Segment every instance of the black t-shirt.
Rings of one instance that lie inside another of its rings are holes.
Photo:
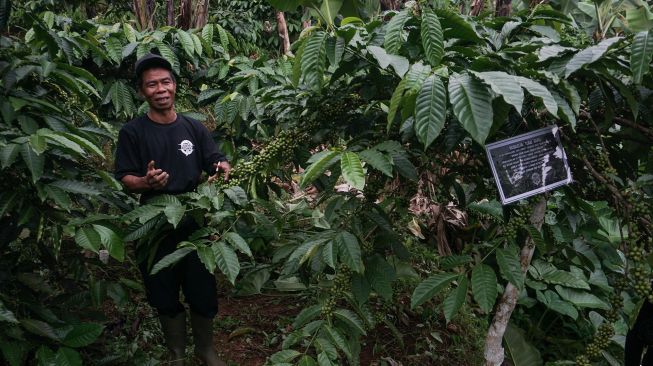
[[[208,130],[198,121],[178,114],[177,119],[171,124],[160,124],[153,121],[146,115],[131,120],[122,127],[119,133],[115,163],[115,178],[119,180],[128,175],[145,176],[147,172],[147,166],[150,161],[155,160],[155,168],[161,169],[169,174],[168,184],[163,190],[143,192],[142,200],[157,194],[174,194],[192,191],[197,187],[202,171],[206,172],[211,175],[215,173],[214,163],[227,160],[219,151]]]

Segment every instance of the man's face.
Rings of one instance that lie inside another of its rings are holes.
[[[161,68],[146,69],[142,74],[142,82],[140,86],[140,91],[143,96],[151,108],[158,111],[165,111],[173,108],[174,104],[174,99],[176,91],[176,84],[173,79],[169,70]]]

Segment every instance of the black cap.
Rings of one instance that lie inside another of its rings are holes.
[[[163,68],[172,71],[172,67],[170,63],[166,59],[161,56],[157,54],[151,53],[146,54],[136,61],[135,66],[135,77],[139,78],[144,71],[148,69],[157,68]]]

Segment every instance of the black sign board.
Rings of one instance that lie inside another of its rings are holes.
[[[551,126],[487,145],[486,150],[501,198],[502,203],[506,204],[553,189],[572,182],[571,173],[564,150],[560,142],[558,126]]]

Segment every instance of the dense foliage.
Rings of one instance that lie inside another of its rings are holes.
[[[280,44],[276,26],[275,11],[266,1],[260,0],[253,1],[241,0],[234,1],[220,0],[214,3],[215,10],[211,12],[211,18],[232,34],[238,41],[238,47],[246,54],[267,52],[276,53],[280,52]],[[288,30],[290,34],[298,34],[301,30],[301,13],[286,14]]]
[[[74,349],[92,344],[102,331],[103,326],[89,321],[85,311],[93,300],[89,295],[97,283],[85,268],[85,260],[78,255],[68,256],[72,248],[78,248],[71,239],[76,236],[78,244],[97,252],[101,241],[115,258],[122,260],[124,256],[123,247],[115,228],[107,219],[86,220],[87,213],[101,210],[102,206],[125,206],[120,186],[107,171],[105,145],[111,141],[115,132],[111,126],[96,116],[103,84],[88,71],[75,62],[98,46],[73,34],[54,34],[55,15],[37,21],[25,41],[9,37],[2,37],[2,119],[2,245],[2,320],[6,323],[1,334],[3,357],[11,364],[22,364],[34,345],[38,345],[37,358],[42,362],[56,359],[79,363],[80,356]],[[87,232],[94,236],[94,241],[82,240]],[[92,234],[84,226],[95,228]]]
[[[374,6],[368,2],[316,1],[272,1],[272,5],[295,12],[301,4],[317,21],[293,43],[294,58],[251,58],[245,42],[269,48],[251,26],[239,25],[239,18],[221,16],[241,6],[258,15],[273,10],[261,2],[235,3],[215,11],[218,23],[187,31],[167,27],[139,33],[128,21],[109,25],[72,19],[44,8],[24,9],[14,18],[27,31],[1,37],[0,163],[2,168],[0,269],[0,348],[7,364],[80,364],[91,359],[104,326],[89,309],[102,305],[108,296],[118,305],[135,280],[105,273],[104,253],[119,261],[129,258],[127,241],[153,246],[153,239],[188,215],[208,223],[172,254],[152,266],[157,271],[196,250],[209,271],[218,269],[242,296],[270,290],[303,293],[308,302],[284,336],[280,351],[269,357],[270,364],[359,364],[362,345],[377,329],[390,329],[400,344],[404,341],[398,326],[405,318],[416,317],[426,324],[449,323],[463,317],[486,327],[511,285],[519,291],[518,304],[503,339],[511,364],[615,364],[623,353],[623,337],[641,301],[650,296],[651,208],[653,161],[650,100],[653,88],[649,67],[653,53],[648,7],[608,7],[592,15],[580,1],[573,19],[566,15],[565,4],[539,5],[504,18],[469,18],[430,2],[409,2],[404,9],[367,20]],[[148,107],[138,101],[130,79],[132,62],[154,47],[172,63],[178,76],[177,110],[204,121],[234,165],[233,180],[204,183],[195,193],[164,197],[140,207],[110,175],[113,142],[119,125]],[[502,208],[484,152],[484,144],[554,124],[558,125],[576,183],[562,189]],[[472,347],[459,363],[481,364],[481,350]],[[416,364],[436,363],[428,348],[411,359]],[[535,250],[524,266],[523,251]],[[128,357],[105,362],[136,362]]]

